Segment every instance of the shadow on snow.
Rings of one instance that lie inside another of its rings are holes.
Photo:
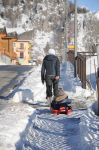
[[[43,108],[41,109],[37,109],[29,118],[28,123],[25,129],[20,135],[20,139],[16,144],[16,150],[28,149],[35,150],[57,150],[57,149],[64,150],[75,150],[73,149],[80,150],[81,148],[81,142],[80,131],[79,122],[80,124],[80,119],[78,118],[69,118],[65,115],[55,115],[51,114],[49,109]]]

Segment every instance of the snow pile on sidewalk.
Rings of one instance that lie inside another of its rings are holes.
[[[31,73],[30,73],[28,77],[23,83],[20,87],[16,88],[16,91],[14,96],[13,99],[14,102],[21,102],[21,101],[34,104],[34,103],[39,102],[45,102],[46,100],[45,87],[46,86],[41,83],[41,78],[40,73],[41,75],[40,71],[41,73],[41,66],[36,67],[38,68],[33,68]]]
[[[84,113],[81,119],[80,128],[82,134],[82,138],[83,148],[85,150],[87,150],[86,144],[88,146],[90,150],[99,150],[99,116],[96,116],[94,112],[93,113],[92,109],[89,108],[87,112],[86,110],[86,113]]]
[[[27,123],[28,125],[30,114],[31,116],[33,112],[34,114],[34,109],[31,107],[25,104],[19,103],[11,103],[9,102],[5,107],[4,109],[0,111],[0,150],[15,150],[16,148],[15,144],[19,139],[20,141],[20,137],[21,133],[25,130]]]

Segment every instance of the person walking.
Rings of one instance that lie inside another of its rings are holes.
[[[53,94],[55,98],[58,94],[58,84],[60,76],[60,62],[58,58],[55,54],[55,50],[53,49],[49,49],[48,55],[45,56],[43,60],[41,71],[41,80],[44,85],[44,80],[46,83],[46,99],[47,99],[49,103],[51,103]]]

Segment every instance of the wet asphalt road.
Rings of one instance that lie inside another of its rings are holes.
[[[26,66],[10,65],[4,66],[4,65],[2,66],[1,64],[0,69],[0,99],[3,99],[4,96],[6,98],[9,94],[9,92],[17,86],[22,83],[22,80],[23,82],[25,78],[28,73],[32,71],[31,68],[32,70],[33,66]]]

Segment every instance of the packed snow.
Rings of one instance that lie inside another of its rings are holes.
[[[0,115],[0,150],[8,150],[6,149],[13,150],[15,149],[20,150],[35,150],[42,149],[51,150],[49,149],[56,150],[58,149],[63,150],[75,150],[73,149],[80,150],[99,150],[99,117],[94,114],[96,113],[92,110],[95,110],[96,98],[94,94],[88,89],[86,90],[81,88],[81,83],[79,79],[74,77],[74,69],[73,65],[68,62],[61,65],[61,76],[60,80],[59,87],[63,87],[68,95],[69,99],[73,99],[77,103],[82,101],[87,104],[88,109],[82,110],[74,110],[71,114],[67,115],[62,114],[58,115],[51,114],[50,108],[46,107],[47,103],[45,92],[45,83],[44,86],[41,82],[40,75],[41,68],[40,64],[38,67],[32,69],[32,71],[21,86],[15,89],[16,91],[14,96],[8,101],[0,100],[0,110],[1,108]],[[88,96],[85,95],[89,92]]]

